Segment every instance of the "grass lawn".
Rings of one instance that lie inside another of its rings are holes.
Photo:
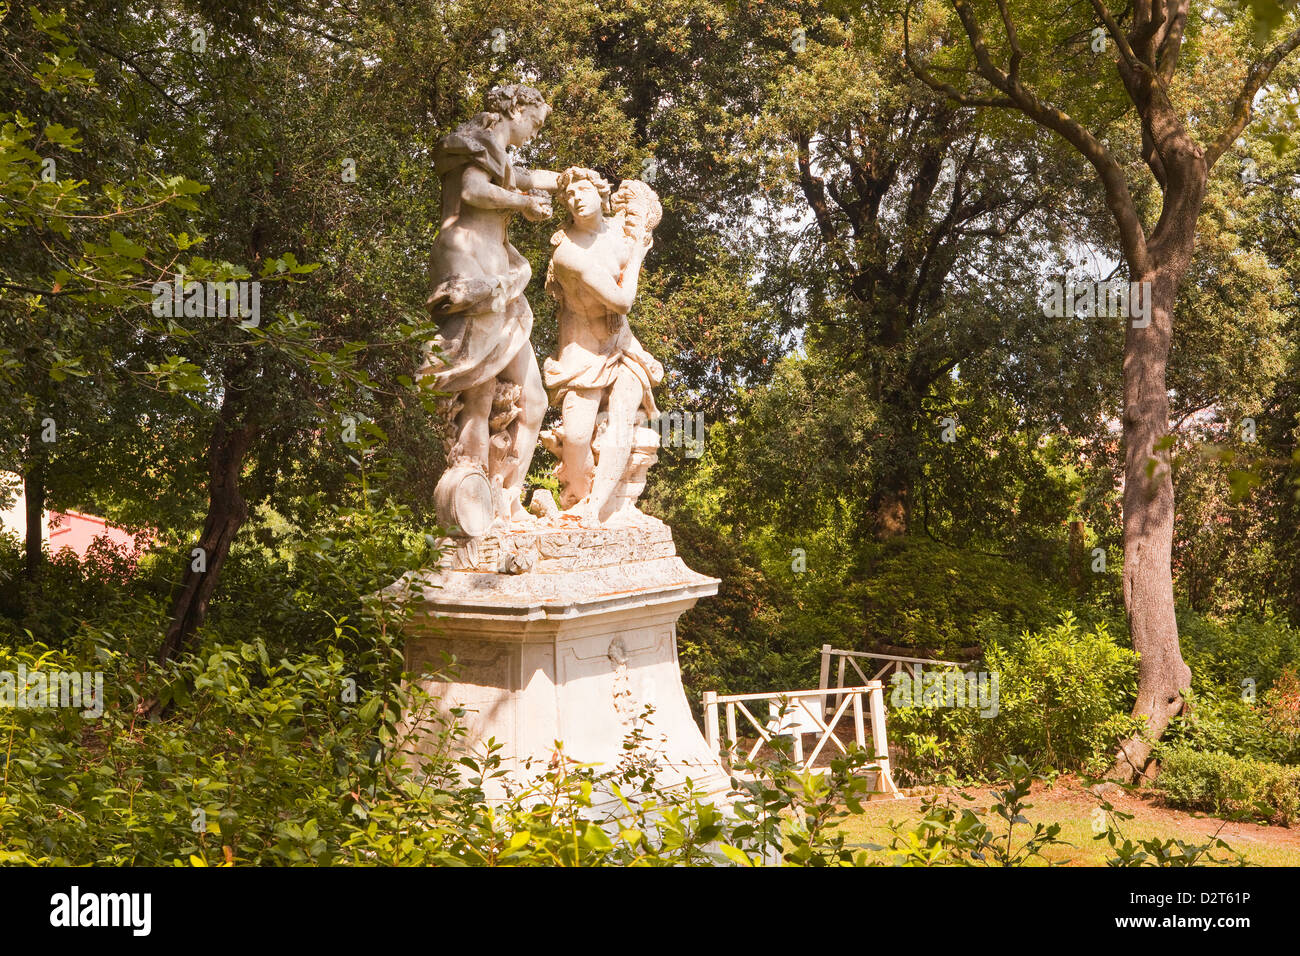
[[[1197,844],[1207,842],[1222,825],[1219,836],[1251,864],[1267,866],[1300,866],[1300,833],[1290,828],[1231,822],[1212,817],[1173,810],[1160,805],[1158,798],[1131,792],[1108,798],[1117,810],[1135,815],[1132,820],[1118,821],[1122,833],[1134,842],[1155,837],[1163,840],[1173,838]],[[1028,802],[1031,806],[1024,814],[1030,826],[1017,825],[1012,844],[1020,846],[1038,822],[1062,824],[1060,838],[1073,846],[1048,848],[1044,855],[1054,862],[1077,866],[1104,866],[1111,849],[1107,841],[1094,841],[1093,818],[1100,801],[1073,778],[1061,778],[1051,786],[1036,784]],[[840,824],[852,843],[889,844],[892,835],[889,826],[891,819],[909,829],[921,819],[920,796],[865,804],[865,814],[848,817]],[[959,806],[986,810],[991,804],[988,787],[967,789],[963,792],[977,799],[969,802],[954,794],[953,798]],[[1003,821],[995,814],[987,814],[983,820],[996,833],[1005,833]]]

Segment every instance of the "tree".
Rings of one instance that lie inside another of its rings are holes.
[[[795,231],[792,253],[770,259],[791,261],[790,267],[773,266],[767,285],[804,289],[808,343],[816,345],[844,377],[859,377],[878,418],[861,436],[869,439],[873,475],[862,487],[867,521],[879,539],[908,533],[921,469],[920,448],[940,427],[922,406],[933,390],[968,361],[990,350],[1008,356],[1026,325],[1042,320],[1033,314],[1033,266],[1060,227],[1077,174],[1070,164],[1041,160],[1032,142],[997,142],[983,129],[975,110],[930,91],[910,74],[902,60],[903,32],[895,17],[875,11],[847,18],[821,17],[781,63],[753,138],[774,172],[767,184],[772,202],[788,202],[813,223],[810,229]],[[843,448],[841,454],[864,456],[866,448]]]
[[[1132,777],[1145,773],[1153,742],[1183,706],[1191,675],[1179,647],[1172,578],[1174,496],[1170,465],[1168,363],[1179,292],[1193,260],[1199,220],[1211,171],[1251,122],[1256,99],[1274,71],[1300,43],[1300,28],[1262,47],[1244,16],[1235,21],[1211,7],[1204,17],[1191,17],[1191,0],[1140,0],[1116,14],[1103,0],[1091,0],[1091,11],[1068,5],[1022,12],[1007,0],[991,4],[951,0],[970,55],[957,65],[907,47],[908,64],[925,83],[957,104],[983,109],[1012,110],[1059,136],[1093,166],[1116,228],[1119,250],[1130,280],[1149,290],[1150,320],[1126,323],[1123,365],[1124,513],[1124,601],[1134,648],[1140,653],[1138,697],[1133,714],[1145,720],[1145,734],[1121,742],[1112,775]],[[1099,84],[1088,74],[1071,80],[1060,68],[1062,52],[1077,54],[1090,46],[1108,60],[1113,48],[1116,85]],[[1199,99],[1190,107],[1182,94],[1192,83],[1185,47],[1192,38],[1202,45],[1194,59],[1196,82],[1212,93],[1232,82],[1236,91],[1228,111]],[[1131,184],[1120,145],[1127,133],[1151,180]],[[986,32],[985,22],[998,23],[995,37]],[[957,73],[961,87],[940,76]],[[1152,185],[1158,195],[1145,204]]]
[[[115,102],[80,59],[66,12],[45,15],[35,8],[10,18],[7,4],[0,4],[6,47],[16,51],[0,74],[7,109],[0,117],[0,163],[6,171],[0,187],[0,310],[6,334],[0,348],[0,412],[15,425],[0,435],[0,460],[13,461],[23,476],[27,510],[26,577],[34,582],[43,563],[42,536],[48,493],[62,485],[59,475],[70,437],[119,393],[124,384],[118,349],[127,335],[125,316],[145,303],[152,283],[168,273],[171,244],[157,238],[178,220],[177,211],[195,209],[193,197],[203,190],[199,183],[153,170],[143,174],[124,159],[144,149],[119,133],[105,134]]]

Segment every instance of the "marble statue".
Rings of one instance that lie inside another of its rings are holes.
[[[665,371],[634,337],[627,318],[662,209],[649,185],[628,179],[615,190],[594,171],[576,166],[559,173],[513,167],[506,150],[529,142],[550,112],[537,90],[508,86],[489,93],[487,110],[442,140],[435,159],[443,189],[443,224],[430,261],[434,289],[429,304],[438,327],[437,346],[421,373],[447,396],[443,421],[449,461],[436,492],[439,525],[452,530],[435,568],[413,569],[388,589],[397,601],[418,598],[404,627],[406,669],[443,715],[464,725],[463,738],[423,732],[420,712],[404,716],[422,754],[479,753],[492,739],[501,744],[501,770],[522,786],[553,761],[557,747],[579,762],[612,767],[632,755],[658,764],[660,785],[691,785],[708,794],[727,793],[731,779],[692,717],[678,665],[676,630],[678,617],[717,589],[719,581],[691,570],[676,552],[670,527],[634,507],[659,446],[659,434],[644,424],[658,417],[653,391]],[[514,212],[538,222],[550,215],[549,195],[558,193],[569,216],[554,238],[545,288],[558,302],[558,351],[539,368],[530,340],[533,318],[525,293],[531,269],[506,236]],[[519,495],[539,438],[558,456],[562,512],[546,489],[536,489],[525,513]],[[561,414],[554,430],[540,433],[549,395]],[[511,785],[494,775],[482,785],[495,800]]]
[[[443,139],[435,152],[435,167],[442,185],[442,224],[429,260],[433,290],[427,302],[438,329],[435,350],[419,373],[444,393],[443,424],[448,466],[436,490],[439,521],[475,538],[491,528],[531,521],[519,500],[548,402],[530,339],[534,317],[524,293],[532,272],[528,262],[508,240],[507,225],[515,212],[534,222],[551,217],[550,194],[557,188],[557,173],[514,167],[506,149],[523,146],[534,137],[551,111],[540,92],[524,85],[492,88],[487,97],[487,108]]]
[[[664,377],[664,367],[642,347],[632,332],[626,316],[635,299],[642,263],[652,244],[652,234],[663,213],[656,193],[643,182],[625,179],[612,195],[609,183],[593,170],[572,166],[558,176],[556,191],[568,212],[568,222],[552,237],[553,252],[546,279],[546,289],[557,301],[559,352],[544,363],[543,379],[553,405],[561,408],[562,422],[540,438],[560,461],[556,474],[561,486],[561,507],[588,527],[637,518],[634,502],[644,486],[646,472],[657,456],[658,434],[644,425],[659,416],[652,390]]]

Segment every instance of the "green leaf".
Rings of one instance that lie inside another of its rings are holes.
[[[753,867],[755,863],[741,850],[728,844],[721,844],[720,849],[724,856],[738,865],[749,867]]]

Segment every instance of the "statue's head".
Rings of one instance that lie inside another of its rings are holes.
[[[571,222],[589,220],[610,211],[611,185],[596,171],[580,167],[570,167],[559,174],[556,192],[568,211]]]
[[[509,138],[511,145],[522,146],[536,134],[550,113],[550,107],[546,104],[540,91],[531,87],[520,85],[495,86],[488,91],[486,98],[486,112],[483,116],[490,127],[504,122],[511,126]]]

